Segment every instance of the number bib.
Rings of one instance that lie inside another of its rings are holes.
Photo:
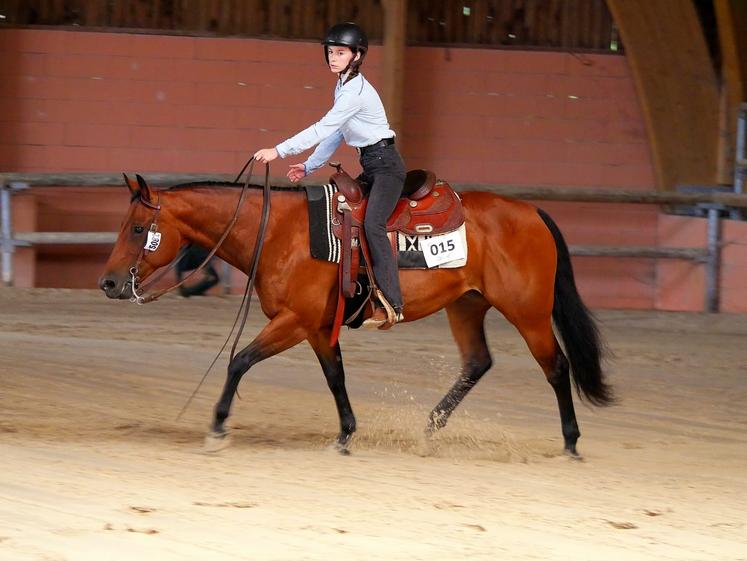
[[[431,237],[427,239],[420,238],[420,246],[428,268],[436,267],[442,264],[457,260],[466,258],[465,248],[459,230],[456,230],[448,233]]]

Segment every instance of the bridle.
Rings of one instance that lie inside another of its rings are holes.
[[[247,281],[242,300],[233,325],[225,342],[203,375],[201,380],[177,416],[177,421],[189,405],[220,356],[238,325],[238,329],[231,349],[230,358],[233,359],[246,322],[251,303],[251,298],[265,236],[270,210],[270,199],[271,189],[269,181],[269,164],[266,162],[263,194],[262,213]],[[248,189],[255,159],[251,157],[233,182],[237,183],[247,168],[248,170],[234,214],[220,238],[201,264],[177,284],[149,295],[144,294],[147,286],[151,286],[178,263],[181,257],[176,259],[163,271],[147,280],[141,288],[142,292],[138,294],[137,290],[138,268],[148,250],[142,245],[135,263],[130,269],[132,296],[130,300],[139,304],[151,302],[180,286],[192,276],[204,268],[221,246],[236,223]],[[142,198],[142,190],[137,196],[138,202],[147,208],[154,211],[149,231],[155,234],[157,230],[157,219],[161,208],[159,195],[154,203]]]
[[[233,215],[220,238],[199,266],[191,272],[179,282],[169,287],[146,295],[145,292],[175,267],[183,255],[172,261],[170,265],[152,277],[146,280],[142,286],[137,285],[140,266],[148,250],[145,244],[141,245],[135,264],[129,269],[132,294],[130,301],[140,305],[154,301],[181,286],[205,267],[221,246],[231,231],[237,221],[247,193],[255,161],[253,156],[247,162],[239,173],[233,183],[238,182],[245,170],[249,168]],[[262,216],[255,246],[251,269],[249,273],[248,287],[253,285],[260,253],[262,249],[270,205],[269,164],[265,163],[265,178],[263,192],[263,203]],[[145,207],[154,211],[150,226],[146,231],[156,234],[157,230],[157,218],[161,209],[159,192],[156,190],[157,202],[153,203],[142,197],[142,191],[137,196],[137,201]]]
[[[146,246],[141,243],[137,259],[134,265],[129,269],[131,289],[133,295],[129,300],[138,304],[142,304],[146,302],[144,294],[137,294],[137,284],[139,272],[139,267],[146,254]],[[146,231],[146,235],[151,232],[155,234],[157,231],[157,221],[158,215],[161,209],[160,202],[160,194],[156,191],[157,201],[155,205],[142,197],[142,192],[138,192],[137,201],[144,206],[154,211],[150,226]],[[155,280],[151,279],[149,284],[153,284],[163,276],[164,273],[159,275]],[[172,264],[175,266],[177,261]]]

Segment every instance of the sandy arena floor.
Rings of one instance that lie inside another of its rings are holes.
[[[747,560],[747,316],[599,312],[603,331],[616,357],[609,365],[610,378],[623,402],[598,411],[577,403],[583,463],[561,456],[562,440],[554,395],[514,329],[493,311],[487,321],[494,366],[457,412],[426,455],[422,434],[427,414],[458,374],[458,357],[443,314],[384,333],[344,332],[342,341],[349,389],[359,426],[351,457],[342,457],[326,448],[338,430],[334,404],[312,351],[304,344],[257,366],[244,379],[232,414],[233,445],[215,456],[201,453],[201,444],[226,370],[223,358],[181,421],[174,419],[225,337],[238,305],[237,297],[171,298],[143,307],[108,300],[94,291],[0,289],[0,560],[53,560],[384,560],[719,560]],[[256,306],[245,333],[246,343],[265,321]]]

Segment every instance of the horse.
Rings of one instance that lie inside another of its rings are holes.
[[[602,367],[604,347],[595,319],[578,294],[567,245],[558,226],[547,213],[525,202],[482,191],[461,191],[469,258],[463,268],[400,270],[406,322],[414,322],[444,308],[461,358],[461,371],[452,387],[429,414],[425,429],[427,436],[446,426],[449,416],[492,365],[484,327],[485,314],[494,307],[518,330],[553,390],[558,404],[565,454],[579,459],[577,444],[580,434],[574,408],[571,379],[579,396],[595,406],[607,406],[616,400]],[[346,455],[357,422],[348,397],[340,345],[330,341],[337,306],[339,277],[337,264],[311,258],[309,247],[310,239],[306,197],[302,187],[271,186],[271,210],[266,222],[265,239],[257,269],[255,289],[263,312],[269,321],[255,338],[230,361],[223,390],[215,406],[206,442],[214,447],[226,443],[226,423],[239,382],[251,367],[306,340],[316,354],[337,408],[341,428],[332,446]],[[130,206],[98,285],[110,299],[130,299],[153,272],[169,264],[187,242],[212,249],[224,237],[215,255],[248,274],[263,208],[262,186],[250,185],[241,192],[243,203],[237,208],[241,185],[216,181],[185,183],[156,191],[139,175],[136,182],[124,176],[131,195]],[[145,237],[156,225],[161,235],[157,251],[142,252]],[[227,225],[233,218],[235,226],[223,237]],[[553,322],[563,342],[562,348],[553,329]]]

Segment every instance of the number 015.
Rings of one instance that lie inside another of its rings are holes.
[[[430,253],[435,256],[441,253],[446,253],[455,249],[455,245],[453,240],[447,240],[444,242],[440,242],[436,244],[430,246]]]

